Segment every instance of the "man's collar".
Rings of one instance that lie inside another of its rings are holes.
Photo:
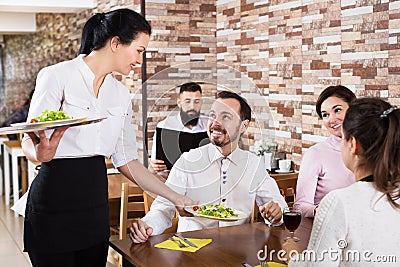
[[[208,147],[208,153],[210,162],[213,162],[224,157],[228,159],[233,163],[236,165],[238,165],[241,159],[246,156],[243,150],[242,150],[238,147],[228,155],[226,156],[223,155],[218,149],[215,145],[211,144]]]

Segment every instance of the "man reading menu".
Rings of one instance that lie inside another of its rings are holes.
[[[182,152],[188,151],[187,146],[179,145],[178,140],[181,142],[186,138],[190,138],[188,142],[194,145],[193,138],[197,140],[201,136],[206,137],[207,125],[208,118],[200,115],[200,112],[202,104],[202,90],[199,84],[194,82],[189,82],[180,86],[179,96],[177,100],[177,104],[180,110],[177,115],[168,117],[157,124],[157,130],[153,138],[153,143],[151,156],[151,160],[149,166],[149,170],[153,172],[161,172],[166,170],[170,170],[172,166]],[[160,142],[164,146],[168,146],[168,148],[159,149]],[[179,153],[171,147],[179,148]],[[196,137],[197,133],[202,133],[204,134]],[[164,129],[170,130],[164,132]],[[162,136],[158,135],[162,132]],[[174,143],[170,143],[171,139]],[[193,136],[189,134],[194,134]]]

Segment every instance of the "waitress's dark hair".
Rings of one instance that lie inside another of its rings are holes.
[[[104,13],[98,13],[91,17],[85,24],[82,32],[81,45],[79,50],[79,54],[89,54],[91,51],[100,49],[105,46],[106,42],[113,37],[117,36],[122,44],[130,44],[136,38],[139,33],[151,34],[151,27],[144,17],[132,10],[128,9],[119,9]]]
[[[374,182],[378,190],[384,193],[391,204],[396,208],[400,208],[400,204],[396,203],[400,198],[400,135],[398,131],[400,128],[400,110],[387,102],[378,98],[362,98],[356,100],[351,103],[347,111],[342,125],[343,133],[343,138],[348,141],[351,137],[355,137],[361,145],[362,150],[363,166],[373,166],[373,172]]]
[[[342,85],[338,85],[334,86],[330,86],[323,90],[321,94],[320,94],[316,103],[316,110],[318,115],[320,119],[322,119],[321,106],[324,101],[328,98],[333,96],[341,99],[347,103],[348,104],[350,104],[353,100],[357,99],[355,95],[351,90],[346,87]]]

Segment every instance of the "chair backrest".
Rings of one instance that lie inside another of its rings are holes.
[[[151,193],[144,191],[143,190],[144,207],[146,215],[149,212],[151,205],[155,199],[157,197]]]
[[[298,174],[296,173],[291,176],[292,177],[288,176],[284,178],[282,178],[276,179],[276,181],[281,193],[284,197],[289,206],[293,205],[296,199],[296,195],[295,192],[297,184],[297,178]]]
[[[250,219],[250,223],[254,223],[260,221],[259,218],[261,216],[259,210],[259,208],[255,200],[254,202],[254,206],[252,212],[251,218]]]
[[[153,194],[145,191],[143,191],[144,207],[146,214],[149,212],[151,205],[155,199],[156,197],[157,196]],[[166,229],[163,233],[176,233],[178,224],[178,213],[176,212],[174,217],[172,219],[172,225],[171,227]]]
[[[294,173],[280,174],[270,174],[271,177],[274,178],[277,183],[280,192],[289,206],[293,206],[294,203],[296,199],[296,194],[295,194],[297,183],[298,174],[299,173],[295,172]],[[254,203],[254,207],[252,213],[252,215],[250,221],[251,223],[255,222],[260,221],[259,209],[256,203]]]
[[[143,199],[143,190],[139,186],[130,184],[125,182],[126,183],[122,183],[121,192],[121,203],[120,212],[119,235],[119,239],[125,239],[127,234],[127,229],[131,226],[134,221],[139,219],[144,216],[145,212],[145,207]]]

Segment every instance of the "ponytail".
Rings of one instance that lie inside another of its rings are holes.
[[[385,193],[393,206],[400,208],[400,204],[394,202],[400,199],[400,163],[400,157],[399,153],[400,147],[400,137],[399,133],[400,125],[400,110],[392,107],[385,111],[392,110],[386,117],[381,115],[381,119],[387,124],[387,131],[382,144],[380,157],[379,160],[380,164],[377,164],[374,173],[374,177],[387,177],[387,179],[376,179],[376,187]]]
[[[85,24],[82,32],[81,45],[79,49],[79,54],[88,54],[94,50],[102,49],[105,46],[107,41],[116,36],[118,37],[121,44],[130,44],[136,38],[139,33],[151,34],[151,27],[144,17],[132,10],[128,9],[119,9],[104,13],[98,13],[91,17]]]
[[[377,98],[362,98],[354,101],[350,105],[342,125],[343,129],[343,138],[348,141],[351,137],[355,137],[359,142],[362,148],[363,154],[363,166],[373,166],[373,170],[374,182],[377,189],[385,194],[389,202],[396,208],[400,208],[400,206],[397,202],[400,198],[400,135],[397,133],[400,128],[400,110],[392,106],[387,102]]]
[[[97,27],[100,27],[101,23],[101,18],[99,18],[105,15],[103,14],[97,13],[97,14],[91,17],[85,24],[82,32],[81,45],[79,49],[79,54],[88,54],[93,50],[94,46],[94,41],[95,31]]]

